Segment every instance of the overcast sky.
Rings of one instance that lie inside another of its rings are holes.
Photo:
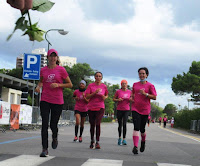
[[[149,69],[150,73],[148,81],[154,84],[158,94],[157,101],[163,109],[167,103],[179,104],[183,107],[188,105],[187,98],[190,96],[176,96],[171,89],[172,78],[177,75],[188,71],[192,61],[199,61],[200,45],[200,12],[199,8],[200,4],[200,0],[51,0],[56,3],[49,12],[43,13],[31,11],[32,22],[38,22],[41,29],[46,30],[58,28],[64,29],[69,31],[68,35],[62,36],[57,33],[52,31],[48,33],[48,37],[54,48],[58,50],[59,55],[66,56],[77,57],[77,61],[81,63],[88,63],[94,69],[101,71],[104,75],[104,80],[114,84],[119,83],[123,79],[127,79],[130,86],[138,80],[137,68],[145,66]],[[16,61],[16,57],[23,53],[28,53],[37,48],[47,48],[47,42],[34,42],[29,41],[27,36],[21,36],[22,32],[18,30],[8,43],[6,40],[7,36],[11,33],[15,25],[17,18],[20,17],[20,12],[7,4],[5,0],[1,0],[0,3],[0,55],[1,59],[0,68],[15,68]],[[192,102],[189,107],[193,107]]]

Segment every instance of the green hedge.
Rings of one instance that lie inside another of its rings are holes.
[[[198,109],[188,110],[184,110],[175,114],[174,117],[175,121],[174,126],[177,127],[183,128],[186,129],[190,129],[190,126],[191,120],[200,120],[200,108],[196,108]]]
[[[102,118],[102,122],[112,122],[112,118],[110,117],[106,117],[108,118]]]

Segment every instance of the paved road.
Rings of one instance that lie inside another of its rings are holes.
[[[61,166],[134,166],[181,166],[185,165],[200,166],[200,136],[180,130],[168,128],[164,129],[157,124],[150,124],[150,127],[147,127],[147,144],[145,152],[137,155],[132,155],[132,149],[133,145],[132,140],[132,135],[133,125],[129,123],[128,126],[127,138],[128,146],[117,146],[117,123],[103,123],[100,144],[102,149],[98,150],[93,150],[89,149],[90,138],[89,135],[89,125],[86,124],[82,143],[73,143],[74,131],[74,126],[66,127],[59,127],[59,147],[54,151],[50,146],[49,151],[49,157],[45,158],[40,158],[39,155],[41,151],[41,147],[40,130],[34,131],[23,131],[0,133],[0,166],[52,166],[56,165]],[[50,140],[48,144],[51,144]]]

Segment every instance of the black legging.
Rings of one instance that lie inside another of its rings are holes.
[[[88,113],[89,117],[90,127],[91,141],[94,141],[95,125],[96,127],[96,141],[99,141],[100,139],[100,133],[101,131],[100,126],[101,120],[104,114],[104,109],[100,109],[99,111],[93,111],[89,110]]]
[[[132,111],[132,117],[134,126],[134,130],[136,131],[140,131],[141,133],[145,133],[145,129],[146,123],[148,119],[148,115],[142,115],[135,111]]]
[[[52,131],[52,136],[53,138],[57,138],[58,133],[58,129],[57,125],[61,114],[62,113],[62,109],[63,105],[56,104],[52,104],[44,101],[41,101],[40,104],[40,109],[42,120],[42,127],[41,131],[42,139],[42,143],[43,149],[47,149],[48,147],[48,134],[49,116],[51,111],[50,126],[50,127]]]
[[[117,110],[117,114],[118,124],[118,131],[119,137],[121,137],[122,125],[123,124],[123,138],[127,138],[126,137],[127,126],[126,126],[129,113],[129,111],[125,110],[127,111]],[[123,122],[122,121],[123,119]]]

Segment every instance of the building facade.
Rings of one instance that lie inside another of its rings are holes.
[[[77,64],[77,58],[73,57],[65,56],[59,56],[60,61],[60,65],[63,66],[69,66],[70,68],[74,66],[73,65]]]
[[[47,51],[46,53],[45,48],[38,48],[40,49],[36,49],[32,51],[32,54],[40,54],[41,56],[41,68],[47,65]],[[18,58],[17,56],[16,63],[16,68],[20,68],[23,67],[24,59],[24,54],[21,54]]]

